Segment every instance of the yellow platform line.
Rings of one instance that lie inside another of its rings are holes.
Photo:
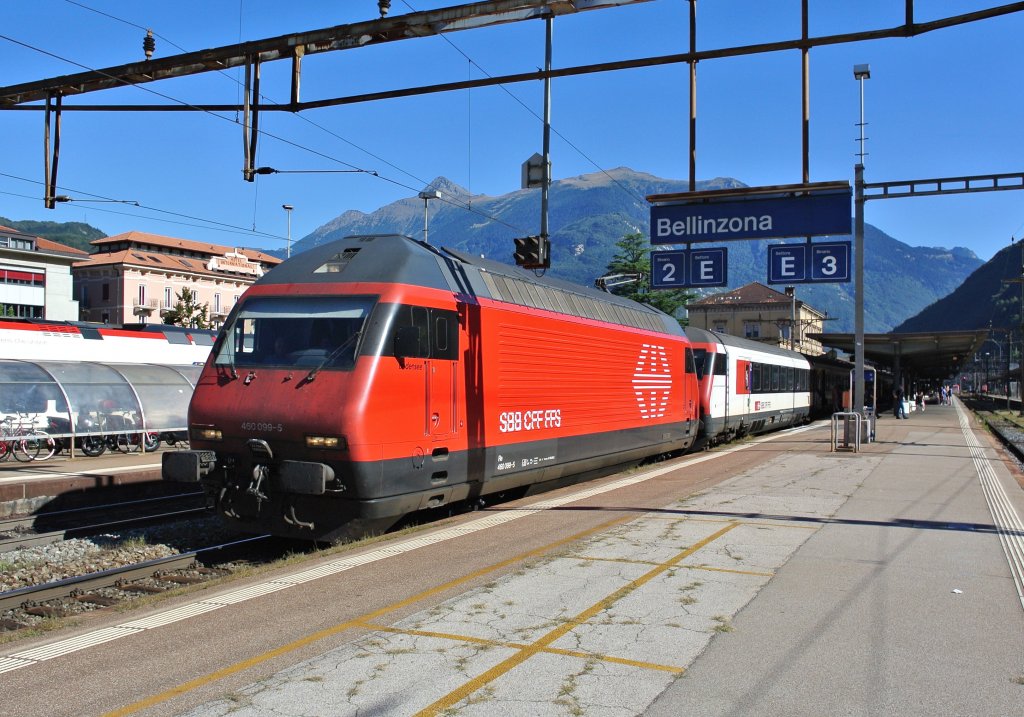
[[[449,633],[399,628],[368,623],[364,623],[362,627],[372,631],[421,637],[468,643],[491,647],[499,647],[518,650],[528,649],[529,645],[524,643],[503,641]],[[573,657],[585,660],[594,660],[603,661],[651,670],[667,672],[674,674],[681,674],[686,668],[677,666],[627,659],[604,654],[558,648],[546,647],[539,650],[541,652]]]
[[[275,658],[297,650],[312,643],[361,626],[366,622],[416,603],[495,571],[534,557],[540,557],[562,546],[604,531],[616,525],[635,519],[633,515],[625,515],[605,522],[597,526],[473,572],[451,581],[420,592],[404,600],[385,606],[356,618],[316,632],[270,651],[252,657],[146,698],[116,710],[106,713],[103,717],[123,717],[162,703],[173,698],[248,669]]]
[[[523,647],[519,652],[472,679],[417,713],[415,717],[426,717],[440,714],[458,703],[487,684],[497,679],[535,655],[542,652],[554,642],[614,604],[651,580],[676,566],[687,557],[736,528],[740,524],[732,524],[726,526],[686,549],[670,560],[656,567],[637,579],[633,580],[532,643]]]
[[[676,565],[672,566],[695,570],[702,570],[754,576],[765,577],[772,577],[774,572],[753,571],[725,568],[721,568],[703,565]],[[630,564],[640,565],[657,566],[663,564],[656,561],[646,561],[623,558],[609,558],[589,556],[570,556],[566,559],[574,559],[583,561],[604,562]]]

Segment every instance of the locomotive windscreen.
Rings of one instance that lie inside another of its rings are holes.
[[[215,365],[242,367],[270,366],[283,367],[321,367],[325,369],[352,369],[358,341],[367,317],[374,304],[374,299],[366,297],[280,297],[255,297],[245,302],[225,331],[225,336],[215,359]]]

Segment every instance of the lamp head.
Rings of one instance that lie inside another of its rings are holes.
[[[854,66],[853,70],[855,79],[860,80],[870,79],[870,69],[868,64],[859,64]]]

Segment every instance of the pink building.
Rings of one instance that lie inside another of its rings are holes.
[[[214,327],[219,327],[244,290],[282,260],[262,252],[133,231],[91,242],[99,251],[72,266],[75,296],[79,302],[81,320],[115,324],[157,322],[176,304],[183,288],[188,288],[197,294],[197,303],[209,305],[209,318]]]

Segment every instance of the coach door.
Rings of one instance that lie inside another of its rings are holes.
[[[430,357],[427,362],[425,379],[427,392],[427,433],[435,440],[443,440],[455,433],[458,419],[457,403],[458,347],[458,312],[438,309],[429,309],[429,333],[431,344]]]

